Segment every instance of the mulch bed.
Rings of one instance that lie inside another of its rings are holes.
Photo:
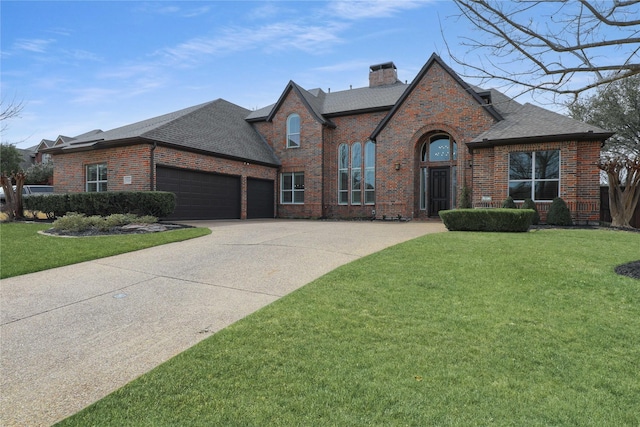
[[[640,260],[629,263],[621,265],[616,267],[615,270],[617,274],[640,280]]]
[[[183,228],[193,228],[189,225],[169,223],[156,223],[154,224],[130,224],[125,226],[113,227],[108,230],[100,230],[96,228],[92,228],[84,231],[77,232],[73,231],[59,230],[52,228],[44,231],[43,233],[57,236],[70,237],[82,237],[97,236],[120,235],[141,234],[161,232],[180,229]]]

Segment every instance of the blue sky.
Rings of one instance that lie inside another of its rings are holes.
[[[319,88],[335,91],[368,85],[369,65],[392,61],[397,65],[399,79],[411,81],[434,51],[456,70],[461,71],[449,60],[443,32],[452,51],[462,56],[466,50],[458,38],[474,36],[469,23],[456,18],[457,8],[449,1],[412,0],[376,1],[5,1],[0,3],[1,29],[1,88],[4,105],[14,99],[24,101],[25,106],[20,118],[7,121],[1,140],[24,148],[38,144],[43,138],[54,139],[59,135],[74,136],[96,128],[106,130],[201,103],[221,98],[250,109],[261,108],[276,101],[290,79],[308,89]]]

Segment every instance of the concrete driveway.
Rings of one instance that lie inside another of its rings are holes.
[[[429,233],[445,231],[442,223],[416,222],[401,223],[267,220],[263,221],[228,221],[191,223],[212,228],[212,234],[205,237],[8,279],[0,281],[0,426],[27,426],[50,425],[76,412],[228,325],[265,306],[337,267],[392,245]]]

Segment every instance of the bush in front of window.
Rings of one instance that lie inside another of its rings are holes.
[[[547,216],[547,224],[551,225],[566,226],[572,226],[573,222],[571,216],[570,211],[563,199],[559,197],[553,199],[549,209]]]
[[[449,231],[473,231],[496,232],[524,232],[528,231],[532,223],[535,211],[530,209],[518,209],[499,208],[495,209],[461,209],[440,211],[439,214],[444,224]]]
[[[159,218],[167,217],[175,210],[176,202],[176,194],[169,192],[149,191],[141,192],[102,192],[38,195],[25,199],[25,209],[47,213],[49,217],[59,218],[69,212],[77,212],[89,216],[108,216],[114,214],[133,214],[141,216],[148,215]]]
[[[502,206],[502,208],[509,209],[517,209],[517,206],[511,196],[509,196],[503,201]]]
[[[524,209],[531,209],[535,211],[535,213],[532,222],[533,225],[538,225],[540,221],[540,217],[535,202],[530,198],[526,198],[521,208]]]

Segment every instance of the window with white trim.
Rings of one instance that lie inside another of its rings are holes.
[[[375,144],[373,141],[369,141],[365,144],[364,161],[364,182],[365,200],[365,204],[375,204]]]
[[[281,204],[304,204],[304,172],[291,172],[289,173],[282,173],[281,178]]]
[[[107,191],[107,163],[102,163],[100,164],[92,164],[86,166],[86,181],[85,192],[103,192]]]
[[[522,201],[529,198],[535,201],[551,201],[559,195],[560,177],[560,154],[559,150],[546,150],[548,151],[525,152],[513,152],[509,154],[509,195],[515,200]]]
[[[348,204],[349,196],[349,146],[346,144],[340,144],[338,151],[338,203],[344,205]]]
[[[338,148],[338,204],[343,205],[351,204],[358,205],[367,204],[371,205],[375,204],[375,143],[369,140],[364,146],[364,153],[362,144],[358,142],[351,145],[341,144]]]
[[[361,143],[353,143],[351,150],[351,205],[360,205],[362,197],[361,187],[362,177],[362,160]]]
[[[300,116],[296,114],[291,114],[287,119],[287,142],[286,144],[287,148],[300,148]]]

